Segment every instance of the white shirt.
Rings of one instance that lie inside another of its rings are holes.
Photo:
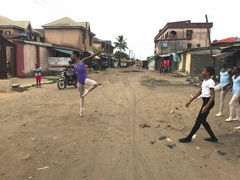
[[[35,72],[35,76],[41,76],[41,67],[34,67],[33,71]]]
[[[211,77],[210,79],[206,80],[205,79],[202,83],[202,97],[211,97],[210,88],[214,88],[215,87],[215,83]]]

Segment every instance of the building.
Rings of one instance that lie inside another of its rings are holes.
[[[30,21],[14,21],[3,16],[0,16],[0,34],[3,35],[4,38],[9,39],[21,39],[23,35],[27,40],[34,41],[40,41],[39,33],[32,28]]]
[[[104,50],[104,53],[101,54],[101,60],[99,60],[98,64],[103,62],[108,62],[108,66],[113,67],[114,67],[114,60],[113,56],[115,55],[113,55],[114,47],[112,45],[111,41],[107,40],[102,40],[98,38],[94,37],[93,43],[94,47],[95,47],[101,50]]]
[[[207,47],[209,46],[208,31],[207,29],[208,25],[210,30],[213,26],[213,23],[201,23],[193,23],[192,24],[190,20],[185,21],[171,22],[166,24],[163,29],[161,29],[154,39],[155,47],[155,54],[166,54],[193,48]]]
[[[91,32],[90,26],[89,22],[76,22],[71,19],[67,17],[55,21],[42,26],[44,29],[44,36],[45,42],[58,45],[70,47],[78,49],[85,52],[92,52],[93,50],[93,38],[95,34]]]

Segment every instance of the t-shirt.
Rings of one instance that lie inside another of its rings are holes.
[[[240,76],[238,76],[235,80],[235,74],[232,78],[233,82],[233,87],[232,94],[236,94],[237,92],[239,95],[240,91]]]
[[[41,67],[34,67],[33,71],[35,72],[35,76],[41,76]]]
[[[210,88],[214,88],[215,87],[215,83],[211,77],[210,79],[206,80],[205,79],[202,83],[202,97],[211,97]]]

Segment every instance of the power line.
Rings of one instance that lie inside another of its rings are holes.
[[[47,10],[51,12],[57,16],[59,16],[59,15],[55,13],[55,12],[50,9],[49,9],[38,2],[36,1],[38,0],[33,0],[35,3]]]
[[[67,13],[71,14],[73,17],[77,17],[78,19],[83,20],[80,16],[76,14],[72,11],[70,10],[64,5],[59,1],[55,0],[58,2],[54,3],[54,4],[64,11],[69,11]],[[51,1],[52,3],[54,2],[52,1]]]

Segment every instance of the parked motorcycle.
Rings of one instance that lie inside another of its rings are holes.
[[[61,90],[64,90],[62,89],[66,88],[66,86],[74,86],[76,89],[77,85],[77,77],[76,73],[74,69],[63,69],[62,74],[61,72],[61,77],[58,81],[57,83],[57,87]]]

